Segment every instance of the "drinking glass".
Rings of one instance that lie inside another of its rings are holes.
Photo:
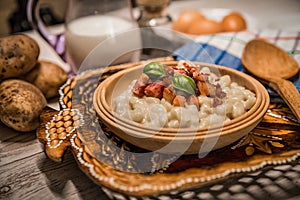
[[[102,67],[109,64],[117,64],[134,61],[138,56],[138,51],[132,51],[141,48],[141,38],[138,30],[137,32],[138,25],[131,12],[131,1],[121,0],[69,0],[65,14],[64,33],[60,35],[49,32],[40,19],[38,14],[38,0],[28,0],[27,13],[29,21],[32,22],[34,29],[54,47],[58,54],[62,56],[71,66],[74,73],[77,73],[83,62],[93,50],[97,47],[97,58],[92,63],[88,62],[89,64]],[[131,30],[132,34],[128,34]]]

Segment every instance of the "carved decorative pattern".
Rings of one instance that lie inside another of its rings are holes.
[[[85,99],[81,104],[91,100],[91,93],[99,82],[110,74],[122,69],[136,66],[132,65],[117,66],[97,71],[91,71],[70,79],[60,90],[61,96],[60,101],[61,111],[46,110],[42,115],[41,127],[38,132],[38,138],[46,143],[46,151],[50,158],[60,161],[66,147],[71,147],[77,161],[82,170],[92,179],[101,186],[123,194],[137,196],[161,194],[165,197],[175,197],[179,190],[193,193],[193,188],[198,188],[214,182],[223,180],[238,174],[252,172],[270,165],[279,165],[297,160],[300,156],[300,147],[299,124],[293,121],[293,116],[287,107],[277,104],[271,104],[268,112],[260,124],[248,135],[243,138],[233,146],[212,152],[202,159],[197,156],[183,156],[175,160],[172,156],[156,154],[144,162],[152,167],[151,173],[131,173],[138,170],[141,163],[138,157],[127,157],[125,152],[143,152],[143,151],[120,139],[99,121],[92,107],[88,106],[79,109],[72,104],[73,89],[77,85],[82,92],[79,101]],[[82,134],[87,134],[92,143],[82,140]],[[92,120],[86,121],[84,117],[88,117]],[[88,129],[80,125],[84,124]],[[101,75],[100,79],[95,78]],[[63,132],[67,133],[58,135]],[[101,127],[101,129],[94,128]]]
[[[46,126],[46,133],[47,145],[51,148],[56,148],[60,145],[61,145],[63,141],[73,133],[83,122],[83,118],[79,111],[75,109],[63,109],[63,110],[58,113],[58,114],[53,116],[52,120],[47,123]]]
[[[273,136],[260,134],[252,132],[250,132],[250,133],[243,137],[238,144],[232,147],[232,149],[235,149],[246,145],[247,146],[245,149],[246,154],[249,156],[253,155],[255,151],[255,149],[257,149],[265,153],[270,154],[272,153],[270,146],[271,145],[278,148],[282,148],[285,146],[279,142],[282,141],[282,138]]]

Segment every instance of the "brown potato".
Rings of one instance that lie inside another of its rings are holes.
[[[35,65],[37,61],[40,51],[38,44],[35,40],[30,37],[26,35],[19,34],[17,35],[12,35],[0,38],[0,80],[12,77],[18,77],[25,74],[31,70]]]
[[[6,125],[18,131],[25,132],[35,130],[39,125],[39,117],[43,109],[47,104],[47,102],[44,96],[38,88],[31,84],[27,82],[21,80],[13,79],[5,80],[0,84],[0,120]]]
[[[40,89],[47,99],[54,97],[58,95],[58,91],[61,86],[61,85],[65,83],[68,77],[67,73],[59,66],[57,64],[47,61],[45,61],[39,60],[34,68],[24,76],[24,80],[25,80],[33,84]]]

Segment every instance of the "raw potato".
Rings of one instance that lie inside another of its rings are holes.
[[[39,125],[39,117],[43,109],[47,104],[47,102],[44,96],[38,88],[31,84],[27,82],[21,80],[13,79],[3,81],[0,85],[0,118],[3,123],[12,128],[18,131],[25,132],[35,130]]]
[[[28,36],[20,34],[0,38],[0,80],[12,77],[18,77],[25,74],[31,70],[35,65],[37,61],[40,51],[39,47],[36,41]]]
[[[59,66],[52,62],[39,60],[35,67],[28,73],[25,75],[24,79],[29,82],[33,84],[40,89],[47,99],[54,97],[58,95],[58,91],[61,86],[61,85],[65,83],[68,77],[67,73]]]

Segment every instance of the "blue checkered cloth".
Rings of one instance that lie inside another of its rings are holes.
[[[225,50],[223,50],[211,45],[203,43],[192,42],[185,45],[176,51],[175,50],[174,57],[178,60],[185,60],[196,61],[214,64],[220,65],[232,68],[240,71],[244,71],[244,69],[241,62],[241,59],[229,53]]]
[[[257,33],[247,31],[235,33],[228,33],[213,35],[205,35],[195,38],[193,42],[190,42],[184,45],[180,48],[175,51],[173,55],[176,60],[185,60],[203,62],[220,65],[238,70],[244,72],[246,72],[241,62],[241,57],[243,49],[246,43],[252,39],[257,38],[263,38],[276,45],[288,52],[299,64],[300,62],[300,32],[293,32],[273,31],[267,30],[269,31],[261,31]],[[300,92],[300,77],[299,73],[295,76],[291,80]],[[272,97],[278,97],[278,95],[271,90],[271,89],[267,87],[269,92]]]

